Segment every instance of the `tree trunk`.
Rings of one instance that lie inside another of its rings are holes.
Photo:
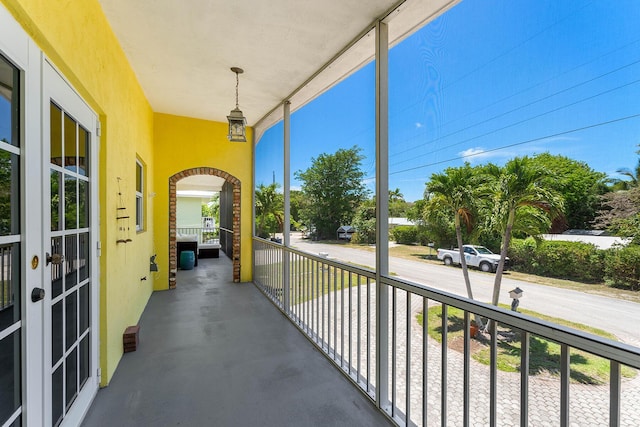
[[[466,261],[464,254],[461,229],[460,220],[460,216],[456,211],[455,216],[455,226],[457,241],[459,252],[460,261],[466,286],[467,294],[470,299],[474,299],[473,296]]]
[[[502,277],[506,258],[510,242],[511,234],[515,219],[515,209],[510,209],[505,231],[503,237],[499,263],[495,275],[494,286],[492,300],[492,304],[496,306],[498,305]]]
[[[474,299],[471,286],[467,263],[464,254],[461,229],[460,216],[456,211],[455,216],[455,223],[456,235],[458,246],[461,266],[466,287],[468,298]],[[477,314],[474,313],[474,319],[479,329],[483,328],[483,323],[481,317]]]

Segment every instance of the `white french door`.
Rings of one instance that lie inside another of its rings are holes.
[[[97,347],[98,337],[97,318],[98,284],[97,239],[97,119],[92,111],[48,62],[43,62],[42,110],[43,136],[43,210],[44,228],[42,245],[45,250],[44,280],[47,290],[44,302],[44,359],[45,425],[76,424],[81,420],[99,386]]]
[[[98,389],[98,270],[97,237],[98,231],[97,164],[98,144],[96,115],[48,62],[42,53],[2,5],[0,5],[0,427],[78,425]]]

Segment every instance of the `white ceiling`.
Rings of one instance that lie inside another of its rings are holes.
[[[209,175],[195,175],[193,176],[186,177],[177,182],[176,187],[176,192],[187,191],[221,192],[225,179],[220,177]]]
[[[235,74],[229,70],[234,65],[245,69],[240,76],[239,103],[250,125],[260,124],[262,132],[282,116],[276,106],[293,95],[297,95],[291,110],[298,108],[373,57],[373,37],[365,35],[375,21],[388,15],[391,42],[399,40],[450,5],[455,0],[324,0],[320,1],[302,0],[182,0],[99,0],[107,17],[129,60],[154,111],[171,114],[225,122],[230,110],[235,107]],[[320,69],[325,69],[312,83],[301,88]],[[348,52],[337,61],[331,60],[348,46]],[[363,35],[361,42],[351,43]],[[267,117],[275,109],[275,114]]]

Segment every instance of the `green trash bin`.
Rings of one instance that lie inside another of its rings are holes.
[[[195,255],[194,251],[182,251],[180,255],[180,268],[183,270],[192,270],[194,267],[195,259]]]

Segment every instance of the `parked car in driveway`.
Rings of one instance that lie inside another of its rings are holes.
[[[470,245],[463,245],[463,249],[466,262],[468,266],[476,267],[482,271],[487,272],[495,272],[497,268],[500,258],[500,254],[495,254],[485,247],[484,246]],[[437,258],[443,261],[445,265],[460,264],[460,259],[459,248],[452,249],[454,250],[440,249],[437,250]],[[505,272],[509,264],[509,260],[508,257],[505,261]]]

